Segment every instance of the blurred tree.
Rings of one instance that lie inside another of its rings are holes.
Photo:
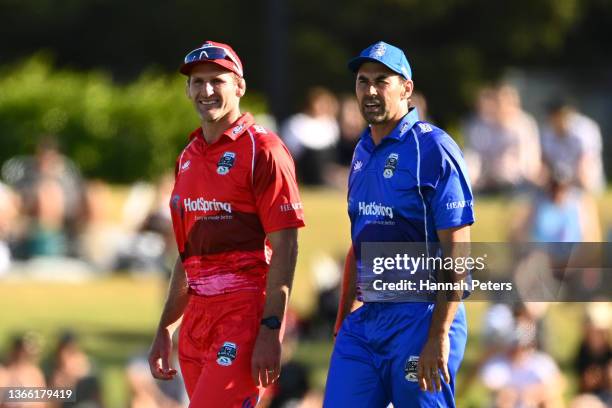
[[[48,134],[56,135],[63,151],[81,167],[85,175],[117,182],[130,182],[140,179],[151,179],[173,169],[176,156],[186,143],[188,134],[199,125],[199,120],[184,93],[185,79],[180,76],[167,76],[147,71],[127,86],[120,86],[113,83],[108,76],[98,72],[79,73],[67,70],[53,69],[48,57],[37,56],[13,67],[0,71],[0,164],[13,155],[27,155],[32,154],[39,139]],[[251,92],[243,99],[242,106],[253,113],[261,113],[266,108],[255,92]]]
[[[166,72],[174,72],[185,52],[208,38],[231,43],[245,63],[248,86],[278,98],[271,105],[278,116],[283,116],[297,109],[307,86],[322,85],[345,92],[353,87],[352,77],[345,70],[345,61],[374,40],[384,39],[405,49],[414,68],[416,86],[428,97],[434,119],[444,125],[454,122],[468,109],[476,89],[484,82],[496,80],[507,66],[557,66],[579,71],[586,60],[590,68],[610,72],[612,63],[612,13],[612,2],[605,0],[361,0],[285,0],[203,2],[195,0],[134,0],[128,4],[118,0],[0,0],[0,36],[4,39],[0,54],[0,61],[10,61],[28,56],[41,49],[50,50],[59,65],[82,69],[100,68],[111,73],[114,81],[125,82],[137,78],[142,71],[153,65]]]

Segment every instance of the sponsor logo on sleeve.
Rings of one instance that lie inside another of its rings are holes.
[[[216,362],[222,366],[230,366],[236,358],[237,352],[237,347],[235,343],[229,342],[224,342],[217,354],[217,358]]]
[[[298,202],[294,203],[284,203],[280,205],[280,211],[283,212],[295,211],[299,210],[303,208],[303,206],[301,202]]]
[[[462,208],[469,207],[473,207],[473,201],[471,200],[463,200],[459,201],[455,201],[446,203],[446,209],[449,210]]]
[[[420,128],[423,133],[431,132],[433,130],[431,126],[432,125],[430,125],[426,123],[420,123],[418,124]]]
[[[253,128],[256,133],[265,134],[267,134],[267,132],[265,128],[259,125],[254,125]]]
[[[191,162],[192,161],[188,160],[186,162],[181,165],[180,171],[181,173],[185,171],[190,167]]]

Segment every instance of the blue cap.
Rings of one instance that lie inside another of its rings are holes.
[[[366,62],[379,62],[406,79],[411,79],[412,75],[412,71],[404,52],[400,49],[383,41],[379,41],[365,49],[361,52],[359,56],[354,58],[349,61],[348,66],[353,72],[357,72],[360,66]]]

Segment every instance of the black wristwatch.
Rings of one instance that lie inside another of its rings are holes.
[[[275,330],[280,329],[281,325],[281,322],[277,316],[269,316],[262,319],[261,320],[261,325],[263,325],[270,329]]]

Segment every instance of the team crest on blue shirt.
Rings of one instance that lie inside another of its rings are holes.
[[[232,152],[225,152],[219,160],[218,164],[217,165],[217,173],[220,175],[226,175],[233,166],[235,162],[236,153]]]
[[[399,159],[399,155],[396,153],[391,153],[386,160],[384,168],[383,175],[386,178],[390,178],[393,176],[398,164]]]
[[[235,343],[229,342],[224,342],[222,346],[219,350],[217,354],[217,358],[216,362],[220,365],[224,366],[228,366],[232,364],[236,357],[237,351],[237,347]]]

